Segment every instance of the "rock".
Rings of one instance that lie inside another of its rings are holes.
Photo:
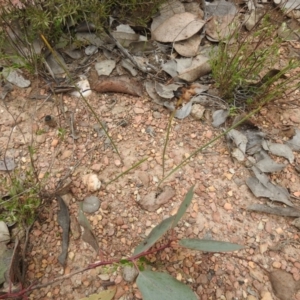
[[[150,181],[149,177],[148,172],[142,171],[138,171],[136,176],[137,182],[138,185],[139,183],[143,185],[144,187],[148,187],[149,185],[149,181]]]
[[[19,87],[24,88],[29,87],[31,83],[31,82],[23,77],[22,72],[21,70],[17,69],[14,70],[13,68],[4,68],[2,72],[2,74],[7,81]]]
[[[143,209],[150,211],[154,211],[156,210],[162,205],[168,202],[171,198],[175,196],[175,191],[172,187],[168,186],[165,186],[162,192],[157,195],[157,192],[153,191],[151,192],[147,195],[139,202]]]
[[[61,160],[63,160],[70,157],[72,154],[72,150],[66,150],[62,153],[61,158]]]
[[[292,225],[293,225],[299,229],[300,229],[300,218],[296,218],[292,223]]]
[[[36,142],[40,144],[44,143],[46,139],[46,135],[42,134],[44,135],[38,135],[36,138]]]
[[[98,76],[105,75],[107,76],[111,74],[111,73],[115,67],[116,66],[116,62],[113,60],[106,60],[99,62],[95,64],[95,68],[98,74]]]
[[[162,118],[161,117],[161,116],[160,112],[155,111],[154,113],[153,111],[153,118],[158,119]]]
[[[100,164],[94,164],[91,166],[91,170],[98,172],[101,170],[102,165]]]
[[[96,174],[87,174],[82,177],[82,179],[83,183],[87,186],[88,190],[89,191],[93,192],[99,190],[101,186],[101,183]]]
[[[123,270],[123,279],[128,282],[133,282],[137,276],[138,275],[138,271],[134,268],[136,267],[130,266],[125,266]]]
[[[269,277],[275,294],[279,299],[284,300],[288,300],[293,298],[293,294],[296,292],[297,288],[297,282],[295,282],[292,275],[282,270],[276,270],[269,273]]]
[[[87,46],[85,50],[85,54],[89,56],[94,54],[98,52],[98,47],[94,45],[90,45],[88,46]]]
[[[144,113],[144,110],[143,109],[138,107],[134,107],[133,111],[134,111],[135,114],[140,114]]]
[[[98,197],[92,195],[87,197],[83,200],[83,211],[89,213],[93,213],[97,211],[100,207],[101,202],[100,201]]]
[[[100,273],[99,278],[104,281],[108,281],[110,279],[109,274],[101,274]]]
[[[199,104],[195,104],[192,106],[191,115],[192,117],[197,120],[201,120],[205,111],[205,107]]]

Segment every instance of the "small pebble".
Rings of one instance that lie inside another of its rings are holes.
[[[83,202],[83,211],[89,213],[93,213],[97,211],[100,207],[100,201],[98,197],[92,195],[85,198]]]

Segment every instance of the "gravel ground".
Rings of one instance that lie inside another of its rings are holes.
[[[76,228],[78,205],[87,195],[97,195],[101,202],[100,209],[95,213],[87,215],[100,246],[101,252],[98,256],[90,245],[82,241],[74,228],[71,236],[67,264],[64,270],[58,262],[61,246],[62,233],[57,221],[57,201],[45,201],[45,205],[31,232],[27,260],[28,264],[27,283],[46,283],[63,274],[67,275],[98,260],[106,260],[130,256],[133,250],[151,230],[156,225],[166,217],[174,214],[189,188],[195,184],[195,194],[191,205],[175,231],[178,237],[201,238],[228,241],[244,245],[245,249],[234,253],[220,254],[203,253],[185,249],[168,248],[161,252],[148,257],[154,269],[166,271],[182,282],[188,284],[201,299],[231,299],[264,300],[277,299],[272,290],[268,275],[256,262],[269,271],[281,269],[291,273],[296,281],[300,279],[300,258],[299,230],[291,225],[292,219],[246,211],[247,206],[253,203],[265,203],[264,199],[255,198],[245,184],[245,179],[251,175],[246,165],[232,161],[225,139],[221,139],[196,156],[183,168],[173,174],[162,184],[173,188],[176,196],[153,212],[144,211],[139,202],[150,192],[156,190],[158,182],[162,176],[162,154],[169,114],[164,108],[156,106],[146,97],[137,98],[118,94],[94,94],[88,99],[97,114],[107,125],[109,132],[117,146],[123,160],[122,162],[104,135],[99,137],[93,126],[97,123],[81,101],[66,95],[61,98],[66,111],[66,119],[60,114],[55,103],[28,99],[34,88],[13,91],[5,102],[0,104],[0,145],[2,152],[8,144],[7,154],[14,156],[20,168],[25,169],[29,162],[27,144],[32,142],[35,151],[35,163],[41,179],[51,169],[50,175],[46,181],[46,189],[50,191],[54,189],[56,182],[80,161],[72,176],[71,192],[63,196],[70,210],[72,226]],[[108,282],[115,284],[116,292],[115,299],[142,299],[136,284],[124,281],[121,266],[112,265],[92,269],[32,292],[29,299],[78,299],[101,291]],[[166,171],[170,170],[196,149],[220,133],[220,129],[213,129],[209,117],[199,121],[189,117],[182,121],[174,120],[166,153]],[[300,111],[286,106],[270,105],[252,120],[276,140],[282,140],[281,129],[284,125],[300,123]],[[289,165],[282,171],[272,175],[272,180],[284,185],[295,195],[300,192],[300,181],[293,165]],[[95,173],[102,182],[100,190],[90,193],[82,180],[82,175]],[[109,185],[104,184],[145,157],[149,159],[138,167]],[[69,112],[73,112],[79,138],[75,141],[70,135]],[[55,128],[48,127],[43,120],[46,115],[53,115],[59,125]],[[59,138],[57,128],[65,128],[64,138]],[[300,291],[294,298],[300,300]],[[15,116],[18,126],[10,115]],[[295,152],[296,162],[300,155]]]

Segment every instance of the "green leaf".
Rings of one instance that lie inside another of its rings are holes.
[[[155,272],[148,270],[146,270],[139,273],[136,283],[143,296],[143,300],[196,300],[197,298],[193,291],[186,285],[178,281],[170,275],[165,273]]]
[[[244,248],[243,246],[236,244],[227,242],[210,240],[198,239],[183,239],[179,241],[180,245],[186,248],[197,250],[205,252],[227,252],[239,250]]]
[[[172,229],[173,228],[177,225],[179,221],[182,217],[186,211],[190,204],[192,200],[193,196],[193,192],[194,186],[192,186],[189,190],[185,197],[184,201],[181,204],[178,210],[172,225]]]
[[[147,250],[153,246],[157,240],[161,237],[170,229],[175,216],[172,216],[164,220],[160,223],[154,228],[152,230],[145,240],[140,243],[140,245],[138,245],[133,254],[134,256],[139,254]]]

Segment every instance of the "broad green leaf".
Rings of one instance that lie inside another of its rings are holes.
[[[146,270],[139,273],[136,283],[143,296],[143,300],[196,300],[197,298],[193,291],[186,285],[177,280],[168,274],[165,273],[155,272],[148,270]]]
[[[145,240],[140,243],[134,251],[133,255],[137,255],[147,250],[153,246],[157,240],[161,237],[170,229],[175,216],[172,216],[164,220],[155,227],[146,238]]]
[[[239,250],[244,248],[243,246],[236,244],[227,242],[211,240],[197,239],[183,239],[179,241],[180,245],[186,248],[197,250],[205,252],[227,252]]]
[[[192,186],[189,190],[185,197],[184,201],[181,204],[178,210],[173,222],[172,227],[173,228],[177,225],[179,221],[182,217],[186,211],[190,204],[192,200],[193,196],[193,192],[194,186]]]
[[[114,286],[114,288],[102,291],[96,294],[91,294],[90,296],[79,299],[81,300],[109,300],[113,299],[116,292],[116,288]]]

